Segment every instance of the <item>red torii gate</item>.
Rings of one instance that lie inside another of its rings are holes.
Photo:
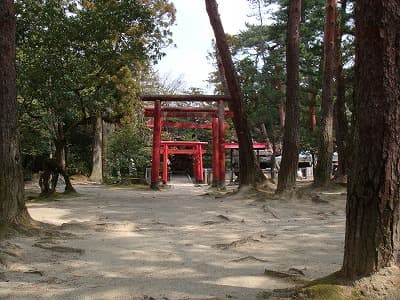
[[[169,155],[177,154],[181,154],[192,155],[193,159],[193,174],[197,182],[203,182],[204,179],[203,174],[203,155],[207,152],[202,148],[209,143],[205,142],[179,141],[161,141],[161,146],[160,153],[162,153],[163,159],[162,181],[164,185],[167,183],[168,173],[168,161]]]
[[[141,96],[142,101],[154,101],[154,107],[145,107],[145,117],[153,117],[153,123],[147,124],[153,128],[153,135],[152,161],[151,182],[151,188],[158,188],[159,183],[160,157],[163,153],[163,182],[166,183],[167,171],[168,151],[172,141],[161,141],[161,133],[162,127],[185,128],[205,128],[204,124],[189,123],[183,123],[163,122],[163,117],[184,117],[193,116],[201,118],[212,118],[212,122],[211,126],[213,135],[213,158],[212,162],[213,176],[213,185],[224,186],[225,182],[225,150],[224,143],[225,117],[232,117],[233,115],[229,110],[225,110],[224,101],[231,101],[231,97],[210,95],[175,95],[171,96],[153,95]],[[162,107],[161,102],[180,102],[178,101],[191,102],[217,102],[219,107]],[[203,174],[202,157],[203,151],[200,142],[191,142],[190,146],[198,149],[190,153],[200,159],[200,162],[194,166],[198,181],[204,181]]]

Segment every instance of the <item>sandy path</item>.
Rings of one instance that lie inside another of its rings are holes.
[[[189,185],[177,185],[168,190],[157,192],[146,190],[112,189],[99,186],[82,185],[76,187],[81,197],[51,202],[29,204],[29,210],[34,219],[62,226],[64,232],[71,232],[75,236],[68,238],[17,238],[10,241],[16,255],[6,270],[0,270],[0,299],[120,299],[167,299],[255,299],[262,291],[293,286],[296,281],[263,275],[265,269],[286,272],[291,268],[302,271],[308,279],[323,276],[339,269],[342,262],[344,222],[344,194],[321,195],[330,202],[314,202],[305,197],[299,201],[286,201],[268,200],[264,202],[247,199],[217,198],[205,195],[206,188]]]

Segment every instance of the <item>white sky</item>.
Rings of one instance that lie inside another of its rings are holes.
[[[212,40],[214,36],[207,14],[204,0],[172,0],[177,10],[176,17],[176,24],[173,28],[173,37],[174,43],[177,47],[169,47],[166,51],[166,56],[155,66],[161,76],[167,75],[171,79],[175,79],[182,75],[186,88],[193,87],[203,88],[206,92],[212,92],[206,82],[208,75],[213,69],[212,65],[206,58],[207,54],[211,49]],[[245,23],[250,13],[250,8],[247,0],[218,0],[220,16],[226,33],[234,34],[245,28]]]

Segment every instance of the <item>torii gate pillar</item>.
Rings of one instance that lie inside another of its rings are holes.
[[[224,101],[220,100],[218,103],[218,125],[219,153],[219,182],[218,187],[224,188],[225,186],[225,131],[224,106]]]
[[[162,179],[162,183],[165,184],[167,183],[168,177],[168,170],[169,152],[169,148],[168,144],[164,144],[163,153],[163,166]]]
[[[212,121],[212,172],[213,170],[212,185],[214,187],[218,187],[219,185],[220,178],[219,165],[219,153],[220,149],[219,144],[219,133],[218,118],[213,118]]]
[[[161,100],[155,100],[154,107],[154,120],[153,141],[152,158],[151,181],[151,189],[158,189],[159,183],[160,160],[161,137],[162,120],[161,117]]]

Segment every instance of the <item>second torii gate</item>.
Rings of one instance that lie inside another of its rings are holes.
[[[145,117],[153,117],[153,124],[148,124],[153,126],[152,170],[151,173],[151,188],[158,188],[159,183],[160,161],[161,154],[169,148],[169,142],[161,142],[161,133],[162,127],[185,128],[209,128],[209,125],[190,123],[179,123],[165,122],[163,125],[163,117],[184,117],[193,116],[201,118],[212,118],[213,146],[212,164],[213,174],[213,185],[220,186],[225,186],[225,149],[224,144],[225,117],[232,117],[233,115],[230,111],[225,110],[224,106],[224,102],[231,101],[231,98],[225,96],[205,95],[176,95],[172,96],[150,95],[141,97],[143,101],[154,101],[154,107],[145,107]],[[165,101],[174,102],[182,101],[189,102],[217,102],[219,107],[162,107],[161,103]],[[200,157],[201,161],[196,168],[195,174],[199,175],[197,179],[203,180],[202,157],[201,153]],[[163,155],[164,167],[166,167],[168,159],[168,153]],[[163,182],[166,182],[166,174],[164,178],[165,169],[163,171]]]
[[[191,155],[193,159],[193,174],[196,181],[200,183],[204,181],[203,172],[203,155],[207,152],[202,148],[208,144],[207,142],[178,141],[161,141],[161,147],[160,152],[163,156],[162,179],[163,184],[167,184],[168,172],[168,159],[170,155],[178,154],[182,154]]]

